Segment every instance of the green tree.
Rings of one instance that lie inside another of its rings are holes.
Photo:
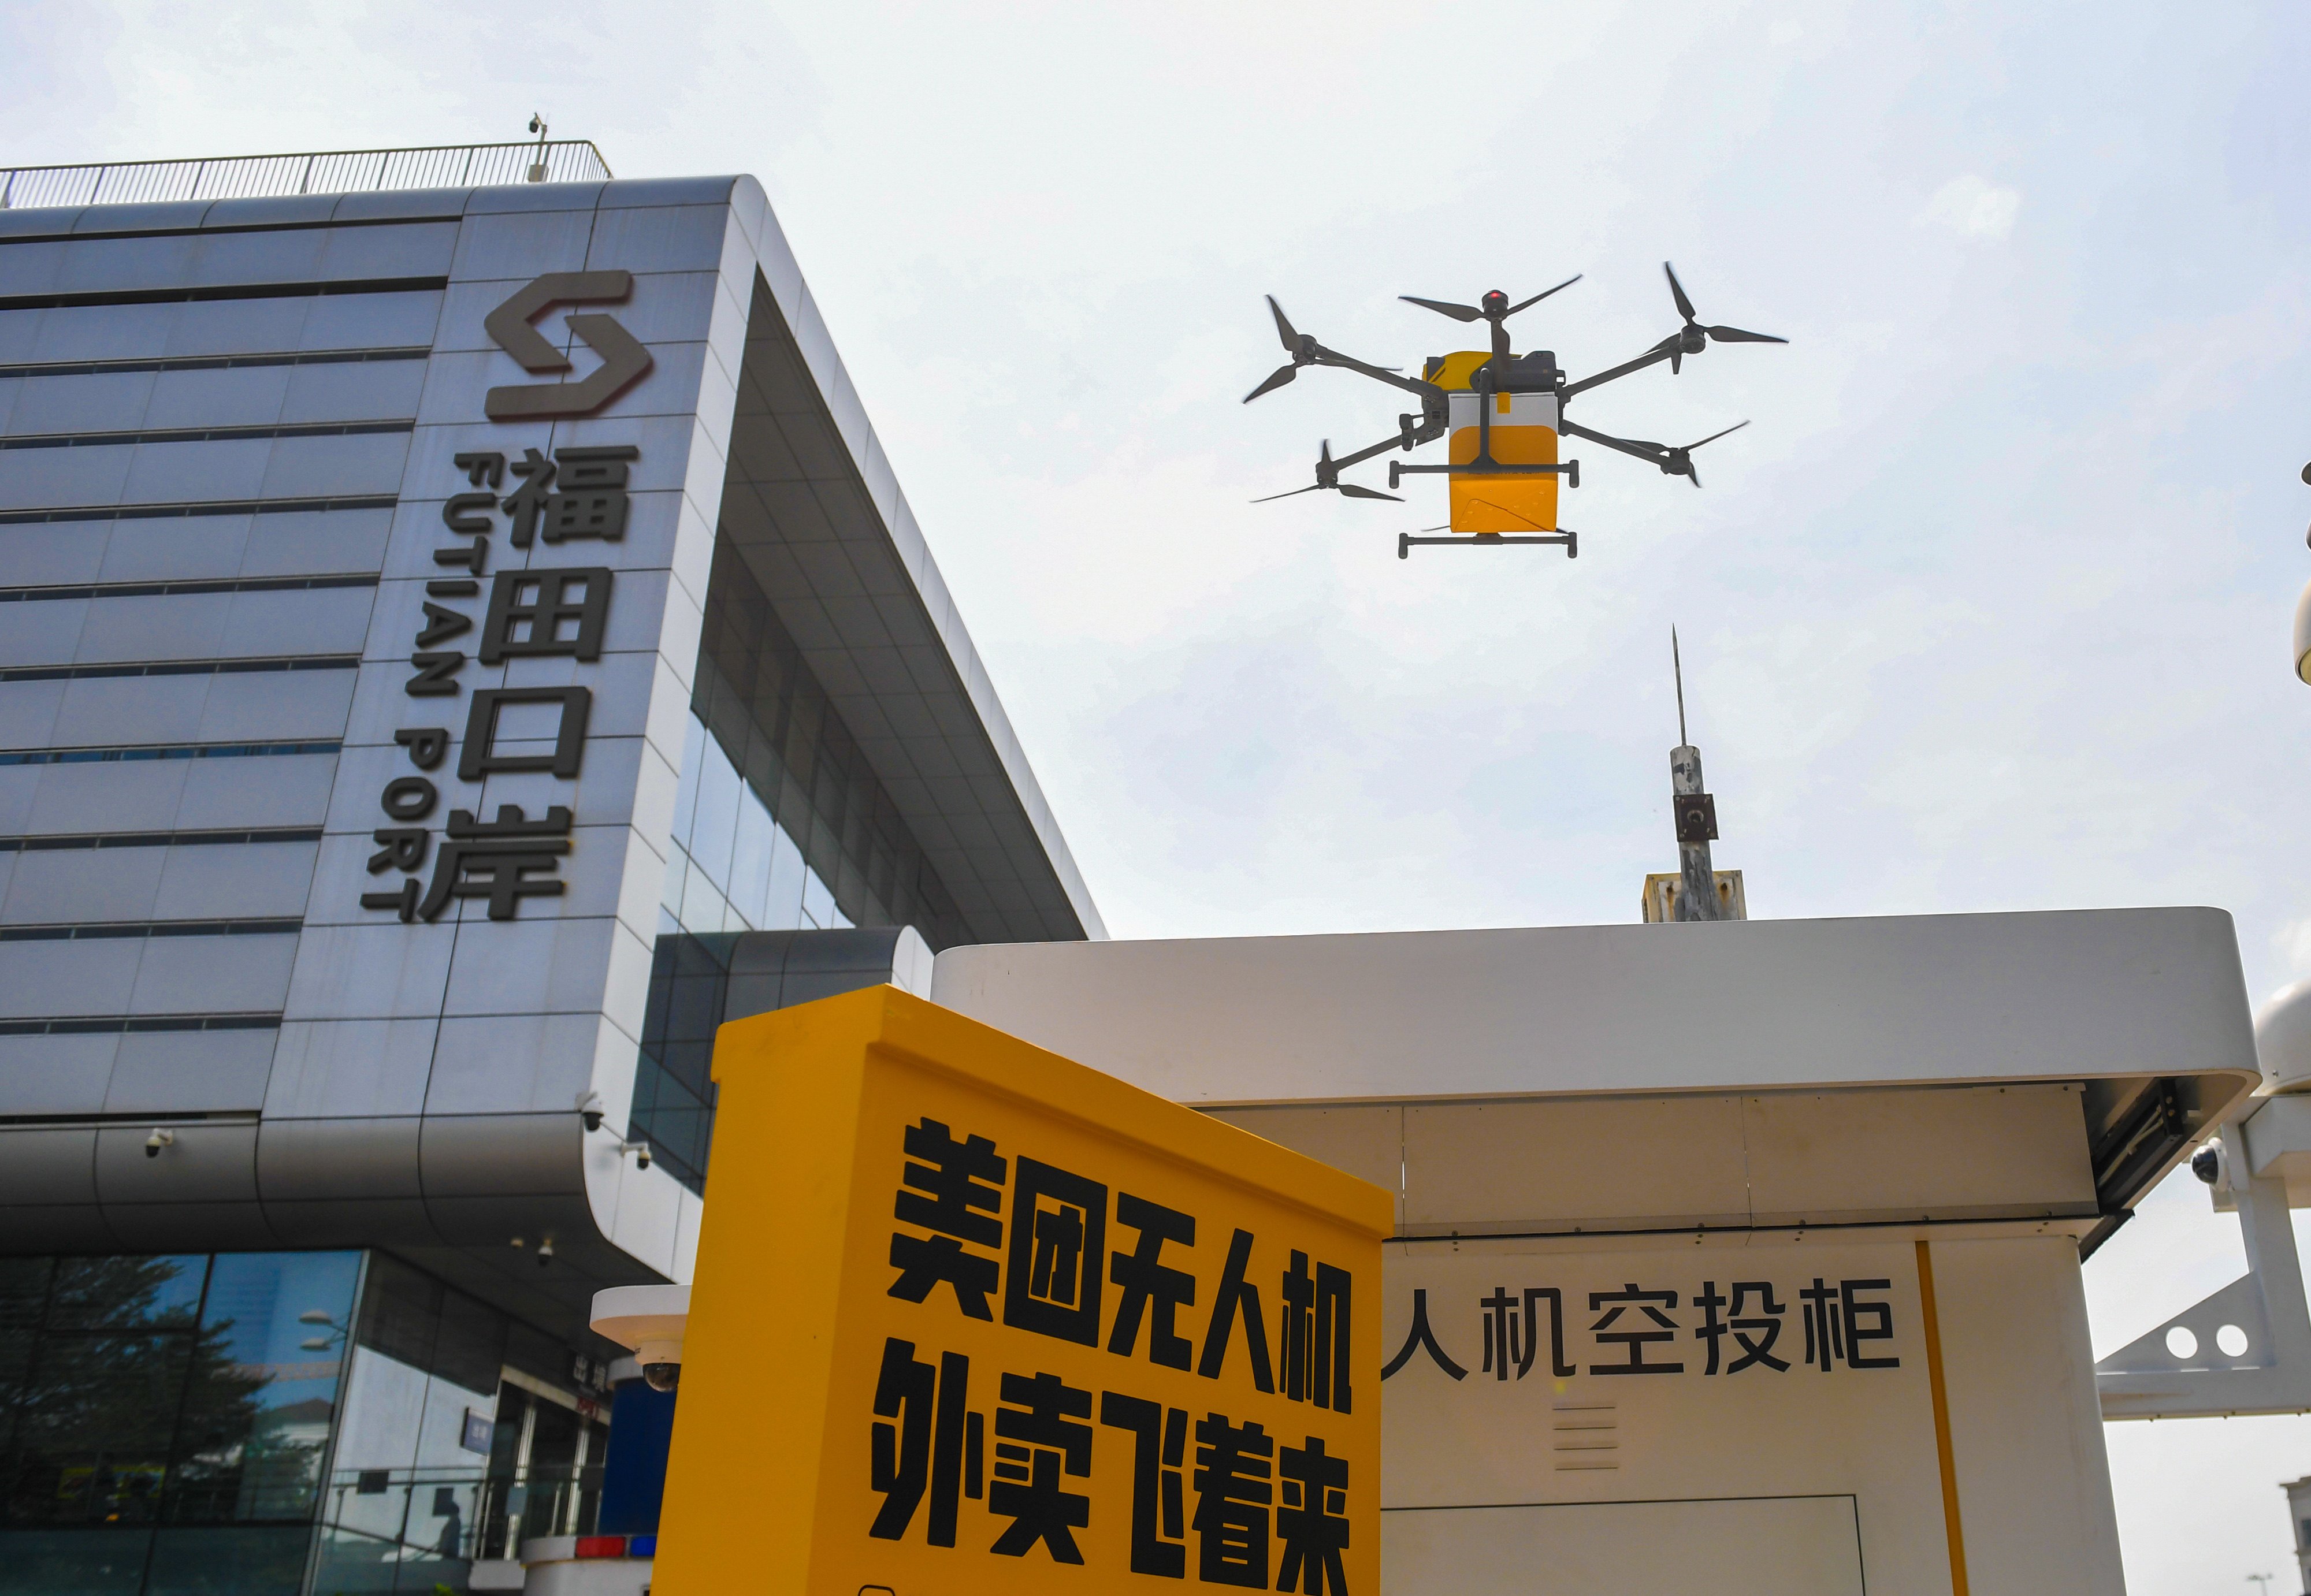
[[[144,1522],[155,1518],[182,1435],[195,1439],[205,1458],[232,1449],[231,1436],[246,1437],[257,1421],[266,1374],[234,1365],[228,1353],[230,1321],[204,1328],[196,1324],[196,1295],[186,1293],[179,1263],[168,1259],[105,1258],[71,1260],[57,1268],[40,1329],[14,1396],[6,1456],[0,1461],[6,1517],[13,1522]]]

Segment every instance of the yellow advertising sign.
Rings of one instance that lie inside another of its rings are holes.
[[[1371,1184],[885,986],[724,1025],[714,1053],[719,1109],[653,1587],[658,1596],[720,1596],[733,1590],[833,1596],[1231,1589],[1378,1596],[1380,1243],[1392,1231],[1392,1198]]]

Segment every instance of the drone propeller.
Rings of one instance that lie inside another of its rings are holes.
[[[1745,420],[1692,444],[1665,449],[1666,458],[1661,467],[1665,475],[1685,475],[1697,489],[1701,485],[1691,458],[1691,451],[1749,424],[1749,421]]]
[[[1580,280],[1580,274],[1572,278],[1513,306],[1508,304],[1506,295],[1496,290],[1484,295],[1481,308],[1408,295],[1399,296],[1400,300],[1439,312],[1459,321],[1501,320],[1513,315]]]
[[[1347,497],[1402,501],[1398,496],[1337,480],[1337,472],[1329,452],[1329,439],[1321,442],[1316,470],[1317,481],[1308,486],[1254,500],[1252,503],[1266,502],[1307,492],[1329,489],[1337,491]]]
[[[1299,369],[1317,361],[1319,347],[1312,336],[1298,333],[1271,294],[1266,297],[1276,324],[1280,342],[1292,357],[1289,362],[1274,372],[1246,396],[1243,402],[1246,404],[1292,381]]]
[[[1484,318],[1484,312],[1477,308],[1449,302],[1435,301],[1410,295],[1400,295],[1400,300],[1432,310],[1461,322],[1474,322]]]
[[[1655,351],[1670,351],[1673,374],[1680,371],[1683,356],[1701,352],[1710,338],[1721,342],[1752,342],[1786,344],[1788,339],[1723,326],[1703,326],[1697,322],[1697,314],[1669,262],[1664,262],[1664,268],[1676,306],[1686,326],[1654,346]]]

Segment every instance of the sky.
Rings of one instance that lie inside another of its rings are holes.
[[[1754,916],[1832,916],[2192,903],[2231,911],[2254,999],[2311,972],[2311,900],[2297,822],[2311,691],[2292,680],[2286,639],[2307,554],[2311,208],[2304,205],[2311,12],[2298,4],[38,4],[0,0],[0,159],[31,163],[518,139],[533,110],[632,177],[746,170],[762,179],[1112,932],[1129,938],[1631,921],[1644,873],[1675,868],[1666,758],[1676,736],[1668,633],[1682,637],[1688,718]],[[1394,297],[1526,296],[1577,272],[1583,280],[1511,323],[1579,377],[1632,356],[1676,327],[1662,260],[1674,261],[1704,319],[1786,336],[1789,346],[1724,345],[1583,397],[1585,424],[1677,443],[1751,421],[1698,456],[1704,490],[1591,446],[1562,513],[1582,549],[1421,550],[1400,563],[1395,535],[1443,520],[1440,487],[1393,506],[1315,493],[1250,503],[1306,482],[1320,439],[1345,452],[1393,430],[1396,397],[1348,373],[1315,371],[1246,408],[1238,400],[1281,359],[1262,292],[1330,345],[1392,366],[1467,344],[1461,328]],[[2114,1426],[2108,1432],[2131,1588],[2140,1596],[2239,1592],[2256,1572],[2292,1578],[2280,1480],[2311,1472],[2311,1418]],[[2151,1328],[2241,1269],[2236,1229],[2181,1175],[2087,1269],[2098,1351]]]

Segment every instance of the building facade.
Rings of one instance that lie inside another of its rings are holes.
[[[595,1289],[686,1277],[703,1202],[711,1021],[885,979],[928,992],[930,954],[960,944],[1101,937],[1100,920],[757,183],[724,179],[563,182],[0,210],[0,1244],[1,1590],[423,1592],[621,1508],[608,1347],[583,1328]]]

